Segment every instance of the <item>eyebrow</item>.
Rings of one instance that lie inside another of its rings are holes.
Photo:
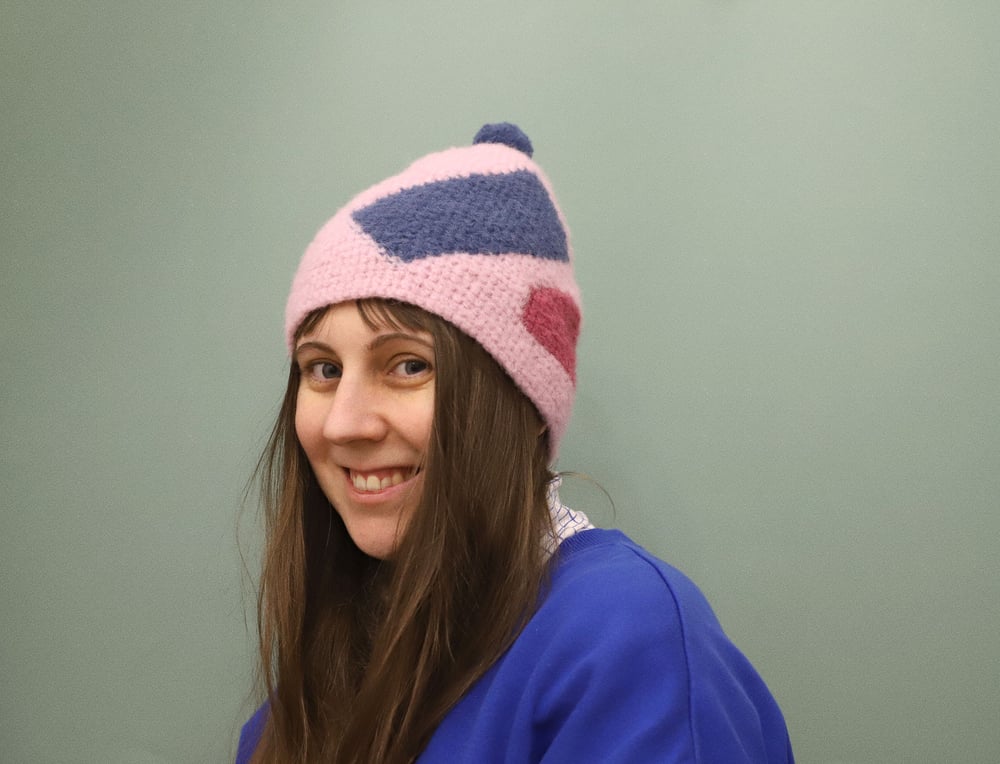
[[[433,351],[434,347],[432,342],[425,339],[417,335],[403,332],[391,332],[379,335],[366,345],[365,350],[370,352],[387,343],[394,340],[400,340],[413,341],[423,345]],[[309,340],[298,345],[295,349],[294,355],[297,357],[303,350],[312,349],[317,349],[326,352],[333,352],[333,348],[326,343],[316,340]]]
[[[371,351],[388,342],[395,340],[404,340],[417,342],[433,350],[433,343],[417,335],[404,332],[393,332],[389,333],[381,334],[376,337],[367,345],[366,350]]]

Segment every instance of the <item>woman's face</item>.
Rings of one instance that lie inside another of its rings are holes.
[[[420,472],[432,427],[435,381],[433,337],[420,330],[371,329],[363,320],[354,302],[344,302],[330,308],[314,327],[296,341],[295,360],[301,373],[295,422],[297,435],[322,489],[342,519],[355,544],[367,555],[381,559],[390,558],[420,498],[423,476]]]

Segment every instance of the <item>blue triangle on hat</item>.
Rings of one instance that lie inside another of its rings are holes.
[[[527,169],[501,174],[480,174],[434,182],[406,189],[381,199],[352,213],[354,220],[389,254],[407,262],[426,257],[455,253],[490,255],[513,253],[560,261],[569,261],[566,235],[553,202],[538,177]]]

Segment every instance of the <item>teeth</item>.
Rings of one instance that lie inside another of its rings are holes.
[[[379,478],[375,475],[367,475],[351,472],[351,480],[356,490],[363,492],[374,492],[387,489],[389,487],[401,484],[406,479],[401,471],[394,471],[391,476],[387,477]]]

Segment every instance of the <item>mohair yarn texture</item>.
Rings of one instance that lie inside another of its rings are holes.
[[[554,459],[571,416],[576,380],[576,346],[581,324],[580,294],[573,272],[573,258],[567,227],[547,177],[533,160],[529,137],[511,123],[484,125],[471,146],[452,148],[425,156],[400,173],[358,194],[323,226],[306,251],[296,273],[286,308],[286,339],[292,351],[296,329],[311,311],[345,301],[366,298],[388,298],[414,304],[447,320],[480,343],[495,358],[538,409],[549,429],[550,456]]]

